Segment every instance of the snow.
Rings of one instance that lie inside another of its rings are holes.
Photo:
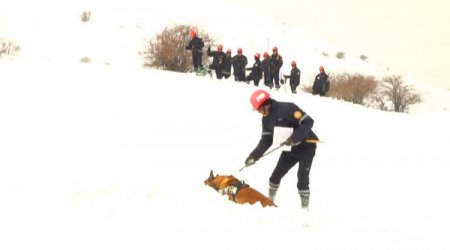
[[[26,45],[19,56],[0,60],[1,77],[0,88],[0,219],[1,249],[212,249],[448,249],[449,241],[447,235],[450,228],[449,173],[450,112],[447,92],[418,82],[416,86],[426,90],[426,99],[408,114],[388,113],[301,92],[292,96],[284,86],[279,92],[271,92],[275,100],[295,102],[315,120],[314,130],[321,139],[311,171],[311,210],[308,216],[301,213],[294,169],[286,175],[281,184],[276,201],[278,208],[263,208],[258,205],[237,205],[203,184],[212,169],[217,174],[232,174],[262,193],[267,193],[269,176],[279,156],[277,151],[261,159],[255,165],[240,172],[243,162],[259,140],[261,116],[250,108],[249,97],[256,87],[228,80],[219,80],[187,74],[143,69],[136,54],[151,29],[157,30],[176,16],[152,16],[160,22],[153,26],[135,22],[144,20],[145,7],[133,15],[118,10],[135,7],[118,2],[105,12],[93,8],[93,16],[103,16],[103,22],[82,23],[77,20],[84,1],[77,7],[60,5],[65,14],[48,10],[47,14],[58,13],[58,21],[32,23],[33,30],[46,34],[35,38],[33,33],[17,32],[16,37]],[[295,57],[293,47],[297,38],[291,34],[289,26],[268,21],[281,37],[277,45],[287,61]],[[259,41],[250,35],[242,36],[242,45],[238,45],[238,32],[250,32],[245,26],[236,30],[233,38],[223,43],[225,48],[241,46],[246,50],[267,48],[267,38]],[[316,62],[320,61],[322,50],[305,38],[303,50],[310,56],[304,58],[305,74],[315,74]],[[378,66],[328,59],[327,67],[382,72]],[[110,27],[96,31],[115,17],[109,13],[123,13]],[[218,17],[209,23],[210,27],[218,27],[224,23]],[[93,63],[83,64],[78,61],[85,56],[91,57]],[[98,1],[94,7],[105,6],[108,1]],[[179,20],[189,20],[189,15],[184,13]],[[135,1],[142,8],[146,1]],[[10,3],[9,10],[19,7]],[[72,21],[69,31],[64,28]]]

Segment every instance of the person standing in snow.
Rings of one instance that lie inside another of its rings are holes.
[[[191,50],[192,52],[192,59],[194,70],[194,71],[198,71],[199,69],[203,67],[202,62],[202,58],[204,43],[202,39],[197,36],[197,31],[193,28],[192,27],[189,34],[191,39],[186,47],[187,50]]]
[[[238,48],[237,52],[238,54],[232,58],[233,72],[235,79],[235,81],[245,81],[246,77],[246,73],[245,71],[247,63],[248,63],[247,58],[246,56],[242,54],[242,49],[240,48]]]
[[[294,103],[286,102],[279,102],[271,98],[269,92],[259,89],[252,93],[250,100],[253,110],[257,110],[262,116],[262,132],[260,140],[256,147],[245,160],[245,165],[250,166],[256,163],[272,145],[277,140],[281,141],[281,144],[275,146],[283,145],[284,147],[277,164],[269,179],[269,198],[274,201],[278,189],[280,185],[281,180],[291,168],[298,164],[297,179],[297,188],[301,201],[301,207],[307,209],[309,205],[310,192],[309,181],[310,170],[316,150],[316,144],[309,142],[312,140],[317,142],[318,138],[312,130],[314,120]]]
[[[312,87],[312,94],[315,95],[325,96],[329,89],[330,82],[329,81],[329,76],[325,73],[323,65],[318,68],[320,73],[316,75],[314,83]]]
[[[283,65],[283,60],[282,56],[278,54],[278,48],[274,46],[272,51],[273,53],[270,58],[271,67],[272,71],[270,73],[270,84],[275,84],[275,88],[278,90],[280,87],[280,80],[279,78],[280,70]]]
[[[247,70],[251,70],[250,74],[248,75],[246,79],[247,83],[249,83],[252,79],[254,83],[254,86],[258,86],[261,79],[262,79],[263,69],[262,64],[260,60],[260,54],[258,53],[256,53],[254,57],[255,62],[251,68],[247,68]]]
[[[265,53],[264,51],[262,64],[263,70],[264,84],[272,89],[273,85],[274,84],[270,82],[270,72],[274,70],[271,69],[272,64],[271,66],[269,55],[266,51]]]
[[[291,75],[285,75],[283,76],[287,79],[289,79],[290,86],[291,88],[291,92],[295,94],[297,93],[296,89],[300,84],[300,80],[301,72],[297,67],[296,61],[294,59],[291,63],[291,67],[292,67],[290,74]]]
[[[207,56],[209,57],[213,57],[213,61],[211,65],[209,65],[209,69],[215,70],[216,75],[217,79],[222,79],[223,75],[222,73],[222,69],[224,64],[226,55],[222,50],[223,50],[223,47],[220,43],[217,47],[217,51],[211,51],[211,49],[209,45],[207,51]]]
[[[232,60],[231,53],[231,49],[227,49],[226,54],[226,56],[224,60],[224,63],[222,71],[223,76],[227,79],[231,76]]]

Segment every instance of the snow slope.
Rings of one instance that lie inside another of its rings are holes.
[[[0,105],[0,219],[1,249],[226,249],[233,247],[253,249],[446,249],[449,243],[446,233],[449,229],[450,188],[448,182],[450,161],[447,156],[450,138],[448,131],[450,120],[449,111],[442,108],[445,103],[445,93],[429,87],[427,101],[421,104],[422,111],[409,114],[387,113],[304,93],[293,95],[283,91],[271,93],[276,100],[295,102],[315,119],[314,130],[324,142],[319,146],[311,174],[311,211],[309,219],[299,213],[300,203],[296,188],[295,169],[283,179],[277,200],[278,209],[234,204],[202,183],[210,173],[233,174],[264,194],[267,190],[268,178],[277,161],[278,153],[271,154],[244,171],[238,172],[248,154],[257,144],[260,134],[260,116],[251,110],[249,97],[255,87],[229,80],[222,81],[185,74],[142,69],[135,53],[153,28],[156,32],[170,20],[193,21],[188,13],[182,12],[176,17],[149,7],[143,0],[128,5],[121,2],[95,1],[92,23],[82,24],[77,17],[84,8],[90,8],[89,1],[66,5],[47,0],[29,7],[49,12],[28,11],[8,16],[9,20],[27,20],[15,34],[24,45],[22,54],[16,58],[1,60]],[[210,13],[208,24],[226,37],[233,32],[233,39],[223,41],[224,46],[254,48],[259,51],[267,48],[267,37],[257,39],[258,35],[247,35],[252,23],[233,31],[224,29],[224,22]],[[267,21],[277,33],[277,39],[270,37],[270,45],[277,44],[288,62],[293,57],[298,38],[293,36],[289,27]],[[306,41],[304,50],[319,61],[322,49],[314,50],[315,42],[307,50]],[[23,1],[6,5],[8,10],[18,10]],[[78,60],[86,55],[92,58],[92,64],[81,64]],[[235,11],[237,21],[247,17],[245,10]],[[329,67],[345,67],[330,58]],[[51,13],[59,13],[55,22]],[[29,19],[18,19],[29,14]],[[179,6],[189,8],[186,2]],[[359,67],[350,63],[348,68]]]
[[[139,69],[122,71],[121,67],[86,65],[65,66],[3,63],[8,84],[1,84],[1,160],[0,188],[2,249],[170,249],[209,249],[213,243],[216,249],[227,249],[232,245],[253,249],[283,248],[288,249],[445,249],[448,244],[446,233],[449,229],[448,202],[449,159],[446,154],[450,137],[447,129],[450,123],[448,114],[416,115],[386,113],[328,99],[302,94],[273,93],[273,97],[279,100],[296,102],[315,119],[315,131],[325,143],[319,145],[311,175],[312,196],[310,226],[305,228],[300,212],[294,170],[286,176],[279,191],[278,208],[263,209],[258,206],[238,206],[202,184],[211,171],[223,174],[233,174],[261,192],[266,192],[268,178],[276,162],[276,152],[244,171],[238,172],[245,158],[257,143],[260,131],[260,116],[251,110],[248,98],[254,87],[229,81],[221,81],[189,75]]]

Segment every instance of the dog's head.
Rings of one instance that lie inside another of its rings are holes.
[[[224,188],[237,181],[238,181],[235,177],[230,175],[231,176],[217,175],[217,174],[214,176],[212,169],[209,176],[204,182],[204,184],[213,188],[216,190],[219,190]]]

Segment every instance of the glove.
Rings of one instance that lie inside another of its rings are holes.
[[[251,156],[249,156],[245,161],[245,165],[248,166],[250,166],[256,163],[257,159],[255,157]]]
[[[283,145],[290,146],[294,146],[295,143],[296,145],[296,143],[290,136],[286,141],[281,144]]]

